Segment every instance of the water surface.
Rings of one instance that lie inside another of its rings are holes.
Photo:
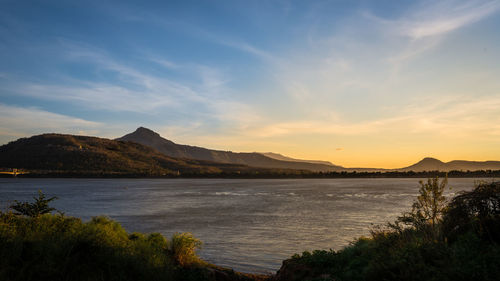
[[[191,232],[205,243],[200,255],[206,260],[221,266],[227,266],[243,272],[274,272],[280,267],[282,260],[305,250],[322,249],[340,249],[356,237],[368,234],[371,226],[394,220],[402,212],[408,210],[418,191],[418,179],[180,179],[38,179],[0,178],[0,208],[4,209],[14,200],[28,200],[36,194],[37,189],[42,189],[47,195],[60,197],[53,205],[68,215],[80,217],[85,220],[97,215],[106,215],[120,222],[129,232],[159,232],[169,237],[176,232]],[[459,191],[472,189],[477,179],[449,179],[451,189],[446,193],[452,195]]]

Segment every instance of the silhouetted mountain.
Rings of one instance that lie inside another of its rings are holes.
[[[296,162],[309,163],[327,165],[337,167],[338,167],[342,168],[339,166],[337,166],[328,161],[316,160],[309,160],[297,159],[285,156],[281,154],[271,152],[268,152],[264,153],[259,153],[267,157],[278,160],[285,161]]]
[[[437,170],[442,171],[449,171],[454,170],[461,171],[492,170],[500,170],[500,161],[474,161],[456,160],[448,162],[443,162],[437,159],[433,158],[427,157],[415,164],[407,167],[395,170],[402,171],[433,171]]]
[[[175,175],[179,172],[183,174],[197,174],[246,171],[257,169],[239,165],[226,164],[188,159],[177,159],[169,157],[149,147],[133,142],[126,142],[94,137],[53,134],[45,134],[22,139],[0,146],[0,168],[16,168],[57,173],[86,174],[112,174],[151,175]]]
[[[139,143],[153,148],[166,155],[171,157],[192,159],[234,164],[246,165],[254,167],[303,170],[316,171],[338,171],[344,168],[330,164],[313,163],[293,161],[284,161],[271,158],[259,153],[238,153],[227,151],[214,150],[193,146],[177,144],[160,136],[158,133],[146,128],[140,127],[134,132],[117,139],[121,141],[129,141]]]
[[[289,159],[297,161],[284,161],[268,157],[259,153],[235,153],[228,151],[211,150],[199,147],[176,144],[163,138],[149,129],[139,128],[133,133],[116,140],[93,137],[56,134],[46,134],[25,138],[0,146],[0,169],[7,171],[12,168],[29,170],[33,174],[97,176],[102,175],[156,176],[165,175],[247,175],[251,176],[264,175],[307,175],[307,171],[366,172],[447,171],[455,170],[459,171],[500,170],[500,161],[486,161],[482,162],[457,160],[446,163],[433,158],[426,158],[413,165],[399,169],[345,168],[331,164],[303,162],[309,160],[299,160],[276,154],[270,155],[282,159]]]

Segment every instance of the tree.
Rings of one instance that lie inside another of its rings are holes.
[[[46,199],[44,193],[40,190],[38,190],[38,197],[32,197],[35,201],[34,203],[24,202],[20,202],[16,200],[14,202],[9,208],[19,213],[16,214],[32,217],[37,217],[44,214],[49,213],[53,211],[57,211],[55,208],[49,207],[49,203],[54,200],[58,199],[57,197],[53,197]]]
[[[465,233],[472,231],[484,239],[488,239],[495,242],[500,242],[500,182],[481,182],[476,185],[474,190],[461,193],[452,199],[443,217],[443,230],[449,238],[453,240]]]
[[[393,227],[399,228],[399,223],[415,228],[415,229],[429,234],[435,241],[439,233],[438,225],[446,208],[446,198],[443,194],[448,182],[447,177],[446,177],[440,181],[438,177],[433,178],[429,178],[427,182],[419,181],[420,186],[418,199],[413,203],[411,212],[404,213],[403,216],[399,217]]]

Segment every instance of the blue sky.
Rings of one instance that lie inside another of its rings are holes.
[[[113,138],[145,126],[176,142],[234,151],[273,151],[300,158],[328,160],[344,166],[401,167],[430,155],[445,160],[500,160],[500,31],[500,1],[454,1],[157,1],[10,1],[0,0],[0,144],[35,134],[50,132],[92,135]]]

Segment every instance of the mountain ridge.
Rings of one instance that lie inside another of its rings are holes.
[[[432,171],[436,170],[443,171],[450,171],[454,170],[458,171],[462,171],[489,170],[500,170],[500,161],[494,161],[490,160],[486,161],[480,161],[458,160],[453,160],[448,162],[444,162],[438,159],[430,157],[426,157],[415,164],[402,168],[395,170],[404,171],[413,171],[417,172],[424,171]]]
[[[137,142],[153,148],[166,155],[172,157],[192,159],[226,163],[247,165],[253,167],[309,170],[315,172],[382,172],[399,171],[403,172],[410,171],[420,172],[425,171],[444,171],[446,172],[454,170],[460,171],[491,170],[500,170],[500,161],[478,161],[456,160],[445,162],[432,157],[426,157],[416,163],[406,167],[393,169],[375,168],[365,168],[361,167],[349,168],[333,164],[331,162],[318,160],[306,160],[296,159],[272,152],[261,153],[255,152],[236,152],[208,149],[202,147],[178,144],[163,137],[157,133],[145,127],[139,127],[135,131],[115,140]]]
[[[224,163],[245,165],[253,167],[302,170],[307,170],[315,172],[341,171],[343,167],[330,164],[329,165],[317,163],[290,161],[284,161],[271,158],[260,153],[252,152],[235,152],[209,149],[201,147],[187,145],[177,144],[169,140],[162,137],[157,133],[144,127],[140,127],[133,132],[116,139],[115,140],[136,142],[150,147],[170,157],[192,159],[210,161]]]
[[[147,146],[137,143],[119,141],[95,137],[58,134],[43,134],[26,138],[22,138],[4,145],[0,146],[0,168],[15,168],[52,174],[91,175],[129,175],[152,176],[177,176],[181,174],[190,174],[194,175],[207,174],[258,172],[273,172],[269,170],[253,168],[242,165],[220,163],[198,160],[173,158],[165,155]]]
[[[301,162],[308,163],[321,164],[335,166],[339,166],[334,164],[328,161],[320,160],[310,160],[298,159],[286,156],[278,153],[268,152],[258,152],[261,154],[267,157],[272,158],[278,160],[296,162]]]
[[[19,139],[4,145],[0,146],[0,168],[5,170],[14,168],[27,169],[61,171],[65,173],[69,171],[76,174],[100,174],[105,173],[145,175],[178,175],[179,173],[196,175],[226,173],[237,175],[241,173],[254,173],[261,172],[265,174],[302,174],[306,172],[356,172],[363,173],[406,172],[412,171],[416,172],[435,171],[447,172],[452,171],[500,171],[500,161],[478,161],[456,160],[446,162],[430,157],[426,157],[414,164],[406,167],[394,169],[360,168],[346,168],[332,164],[326,161],[294,159],[277,153],[266,153],[274,157],[292,161],[284,161],[268,157],[260,153],[241,153],[208,149],[201,147],[177,144],[161,137],[158,133],[140,126],[136,131],[116,140],[87,136],[82,136],[59,134],[45,134]],[[192,153],[199,153],[199,159],[192,159]]]

